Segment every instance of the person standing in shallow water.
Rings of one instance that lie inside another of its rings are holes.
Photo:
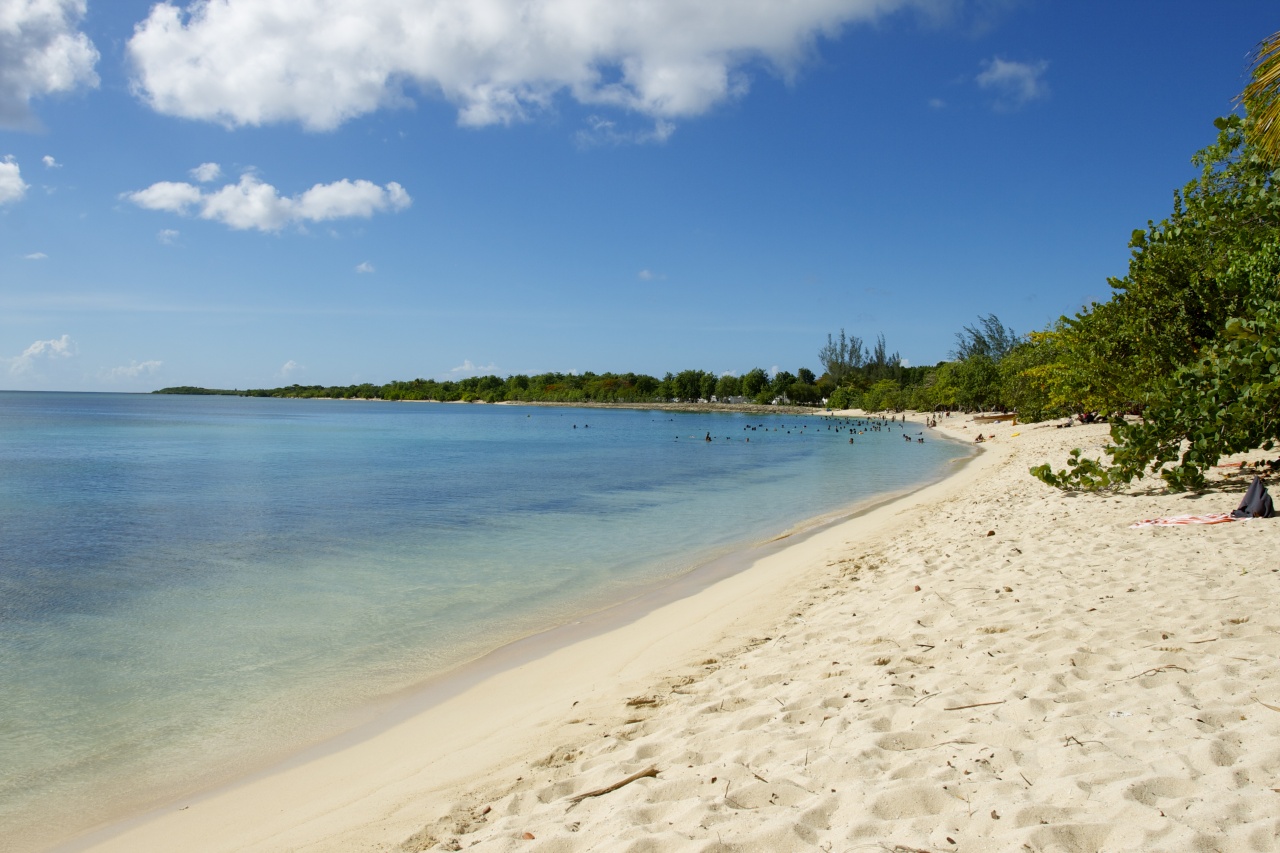
[[[709,432],[706,433],[705,441],[708,442],[712,442],[712,439]]]

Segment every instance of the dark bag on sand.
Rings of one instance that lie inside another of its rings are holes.
[[[1260,477],[1255,475],[1253,480],[1239,506],[1232,514],[1233,517],[1240,518],[1256,517],[1269,518],[1276,516],[1272,499]]]

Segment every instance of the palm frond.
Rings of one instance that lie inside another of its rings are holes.
[[[1257,150],[1273,162],[1280,162],[1280,31],[1262,40],[1256,51],[1252,79],[1242,94],[1242,99],[1250,113],[1251,141]]]

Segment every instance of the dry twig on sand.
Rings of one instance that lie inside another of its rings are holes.
[[[655,765],[631,775],[611,785],[581,794],[569,798],[570,804],[575,805],[585,799],[600,796],[617,790],[641,778],[656,777],[659,771]]]
[[[977,703],[953,707],[944,708],[945,711],[952,711],[1003,704],[1004,704],[1006,700],[999,700],[997,701]]]

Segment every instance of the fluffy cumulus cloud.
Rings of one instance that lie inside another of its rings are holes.
[[[1048,61],[1042,61],[1027,63],[1009,61],[996,57],[984,63],[984,68],[975,79],[979,86],[995,94],[997,109],[1016,109],[1030,102],[1047,96],[1049,89],[1044,78],[1048,68]]]
[[[904,6],[947,5],[945,0],[653,0],[641,4],[616,0],[204,0],[183,6],[168,1],[156,3],[128,43],[136,92],[159,112],[234,126],[293,120],[313,129],[330,129],[357,115],[408,102],[407,87],[456,103],[462,125],[509,124],[546,108],[563,92],[583,104],[619,108],[652,117],[659,137],[671,133],[670,119],[695,116],[748,90],[747,68],[762,61],[791,74],[820,36],[834,36],[846,25],[878,19]]]
[[[54,169],[61,168],[62,164],[56,161],[56,159],[51,155],[44,155],[42,158],[42,162],[47,169]]]
[[[17,202],[23,198],[29,185],[23,181],[19,165],[10,156],[0,161],[0,205]]]
[[[24,260],[35,261],[46,260],[49,256],[43,252],[33,252],[35,253],[30,253],[23,256]]]
[[[302,365],[291,359],[290,359],[279,369],[278,376],[283,378],[287,378],[298,371],[304,369]]]
[[[380,186],[366,180],[341,180],[328,184],[318,184],[303,193],[290,197],[282,196],[276,188],[251,174],[244,174],[237,183],[208,191],[190,183],[161,181],[141,190],[123,194],[124,198],[143,208],[185,215],[193,213],[201,218],[219,222],[238,230],[255,229],[268,232],[278,231],[288,225],[348,218],[369,218],[375,213],[400,211],[411,205],[412,199],[402,186],[395,182]],[[192,172],[197,172],[212,164],[205,164]]]
[[[76,29],[86,10],[86,0],[0,0],[0,127],[15,129],[32,127],[35,123],[29,108],[32,99],[53,93],[70,91],[81,85],[95,86],[98,78],[93,70],[99,55],[89,38]]]
[[[15,374],[27,373],[41,360],[54,360],[71,357],[74,353],[74,344],[66,333],[59,338],[35,341],[18,356],[8,359],[10,373]]]
[[[139,206],[149,209],[180,213],[185,213],[190,207],[199,203],[204,197],[199,188],[186,182],[158,182],[143,190],[126,194],[126,198]]]
[[[375,266],[370,262],[366,261],[360,263],[355,267],[355,271],[360,274],[371,274],[375,272]]]

